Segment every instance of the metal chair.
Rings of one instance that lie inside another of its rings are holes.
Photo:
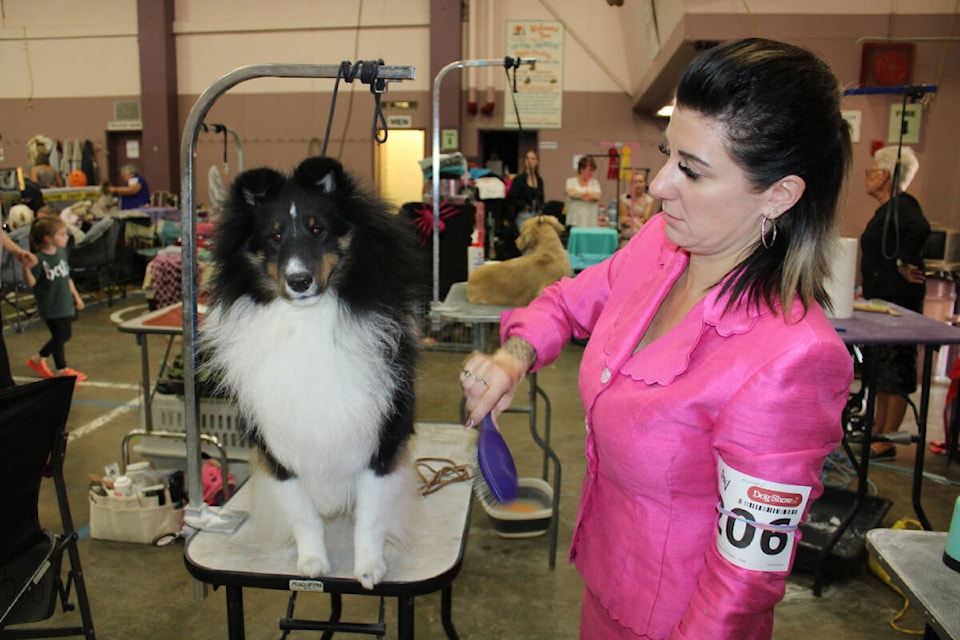
[[[2,261],[0,266],[0,300],[14,308],[16,320],[16,329],[18,333],[24,330],[23,321],[27,315],[26,311],[21,305],[21,296],[29,290],[23,275],[21,263],[10,252],[3,252]],[[22,248],[29,250],[29,227],[22,227],[12,231],[8,234],[9,238]]]
[[[17,638],[83,636],[89,640],[95,640],[94,627],[77,545],[77,536],[72,519],[63,472],[67,441],[66,424],[70,409],[75,377],[57,377],[0,391],[0,438],[5,444],[0,450],[0,472],[5,488],[0,494],[0,516],[5,525],[0,528],[0,638]],[[57,534],[41,527],[38,511],[40,485],[45,476],[53,477],[63,533]],[[64,613],[79,608],[80,624],[9,629],[10,626],[47,620],[53,616],[58,601]],[[68,554],[70,567],[64,583],[62,568],[63,552]],[[76,604],[71,603],[71,590],[75,587]]]
[[[108,293],[108,305],[112,306],[114,292],[118,290],[124,298],[126,293],[120,278],[120,269],[117,263],[117,250],[119,245],[122,226],[120,219],[110,216],[106,216],[94,224],[83,239],[69,250],[69,260],[72,277],[78,285],[89,276],[95,279],[95,287]]]

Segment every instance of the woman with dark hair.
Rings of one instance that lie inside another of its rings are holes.
[[[700,54],[682,75],[662,149],[668,160],[649,188],[663,208],[613,257],[547,289],[527,307],[502,315],[501,348],[491,356],[474,352],[463,363],[460,375],[471,427],[489,412],[496,419],[510,404],[525,374],[554,362],[567,340],[589,338],[580,365],[579,386],[586,413],[586,470],[570,554],[584,580],[580,638],[665,638],[756,639],[772,637],[773,606],[782,599],[800,536],[798,526],[823,488],[819,477],[825,459],[842,438],[840,419],[852,379],[852,360],[821,307],[829,302],[823,285],[834,244],[838,201],[851,158],[850,135],[840,112],[841,86],[827,65],[804,48],[762,39],[729,41]]]
[[[515,228],[519,230],[525,221],[540,214],[544,204],[544,185],[543,180],[539,173],[539,158],[535,149],[528,149],[524,156],[524,170],[515,176],[506,197],[506,203],[512,208],[515,215]]]
[[[575,226],[598,226],[599,208],[599,202],[601,195],[601,187],[595,176],[597,168],[595,160],[591,157],[584,155],[578,160],[577,169],[577,175],[567,179],[565,184],[566,202],[566,225],[570,227]]]

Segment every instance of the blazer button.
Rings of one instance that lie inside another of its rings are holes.
[[[605,368],[602,373],[601,378],[601,382],[605,384],[605,383],[610,382],[609,381],[611,377],[611,373],[609,369]]]

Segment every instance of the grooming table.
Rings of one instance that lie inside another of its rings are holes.
[[[421,525],[415,537],[402,549],[388,544],[386,551],[387,572],[384,581],[368,592],[352,577],[353,561],[352,523],[337,520],[326,526],[326,544],[332,567],[331,574],[314,580],[298,576],[294,543],[284,548],[266,548],[254,535],[253,528],[246,522],[233,534],[199,531],[188,540],[184,551],[186,568],[197,579],[213,585],[226,587],[229,639],[234,640],[245,638],[242,594],[244,587],[292,591],[287,617],[280,619],[280,628],[372,633],[385,631],[382,609],[380,622],[371,624],[339,622],[342,594],[398,598],[397,626],[399,639],[414,638],[414,597],[440,591],[442,623],[448,638],[458,638],[452,622],[452,583],[460,571],[469,526],[472,486],[468,481],[452,483],[422,498],[423,511],[418,520]],[[459,464],[466,464],[476,446],[476,433],[456,424],[418,423],[412,449],[413,458],[448,458]],[[299,591],[325,592],[331,595],[332,617],[326,621],[306,621],[293,619],[293,601]],[[248,511],[249,497],[245,484],[227,504],[227,508]]]
[[[181,220],[181,213],[179,207],[159,206],[144,206],[136,210],[148,215],[151,221],[151,225],[156,226],[160,220],[168,220],[178,222]]]
[[[576,272],[603,261],[611,256],[618,249],[619,237],[618,233],[614,228],[606,227],[583,227],[577,226],[571,228],[567,246],[572,269]]]
[[[911,440],[917,445],[913,476],[912,499],[914,509],[925,530],[932,528],[922,508],[921,499],[928,410],[934,353],[943,345],[960,344],[960,329],[893,304],[887,304],[892,313],[854,310],[852,318],[831,320],[845,344],[861,346],[874,345],[924,345],[917,424],[919,434]],[[858,471],[858,486],[856,500],[848,513],[820,552],[813,589],[815,595],[820,595],[823,579],[825,562],[831,551],[852,521],[866,498],[870,446],[874,415],[875,394],[869,392],[864,423],[864,443],[858,460],[847,443],[843,442],[844,449]],[[866,366],[863,373],[863,386],[869,390],[873,384],[874,373]]]
[[[867,533],[867,546],[894,583],[903,591],[904,595],[923,609],[927,627],[924,638],[932,638],[960,640],[960,574],[946,566],[942,560],[948,533],[939,532],[885,529],[873,529]]]
[[[147,336],[152,335],[166,336],[168,341],[160,372],[161,376],[166,364],[174,338],[183,334],[182,321],[182,303],[177,303],[126,321],[117,326],[121,333],[131,333],[135,335],[137,343],[140,347],[141,361],[141,379],[143,411],[142,428],[146,431],[153,431],[151,406],[154,391],[151,381]]]
[[[544,481],[549,481],[549,461],[553,462],[555,472],[552,485],[553,491],[552,517],[549,529],[550,533],[549,567],[555,569],[558,532],[561,465],[558,457],[550,446],[551,420],[551,406],[549,398],[537,382],[537,372],[527,374],[529,386],[528,405],[508,408],[507,412],[528,413],[531,435],[536,443],[544,451],[542,475]],[[472,325],[473,346],[478,352],[486,353],[489,345],[489,332],[498,330],[501,313],[510,308],[497,306],[469,303],[466,297],[466,283],[455,283],[451,287],[442,305],[434,308],[444,320]],[[537,426],[537,404],[538,398],[544,403],[544,436],[540,436]],[[464,401],[461,400],[460,409],[461,419],[465,419]]]

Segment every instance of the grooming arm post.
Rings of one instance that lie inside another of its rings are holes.
[[[450,70],[468,67],[491,66],[498,66],[502,65],[506,68],[517,67],[521,65],[535,65],[536,58],[507,58],[499,59],[463,60],[450,63],[442,68],[435,77],[433,89],[432,173],[433,243],[433,308],[439,306],[439,183],[440,147],[439,138],[440,134],[439,107],[440,102],[439,91],[442,80]]]
[[[181,175],[181,193],[182,247],[184,270],[182,283],[185,392],[185,418],[188,491],[190,498],[187,510],[196,515],[203,509],[198,417],[199,406],[196,382],[197,361],[196,336],[198,327],[196,262],[197,258],[195,196],[195,158],[197,138],[204,119],[213,103],[223,94],[234,86],[251,79],[269,77],[292,78],[336,78],[341,65],[283,64],[262,64],[241,67],[227,73],[206,88],[190,110],[185,123],[180,145]],[[389,81],[415,79],[415,68],[411,66],[395,66],[379,65],[377,79]],[[201,585],[195,584],[195,596],[203,597]]]

